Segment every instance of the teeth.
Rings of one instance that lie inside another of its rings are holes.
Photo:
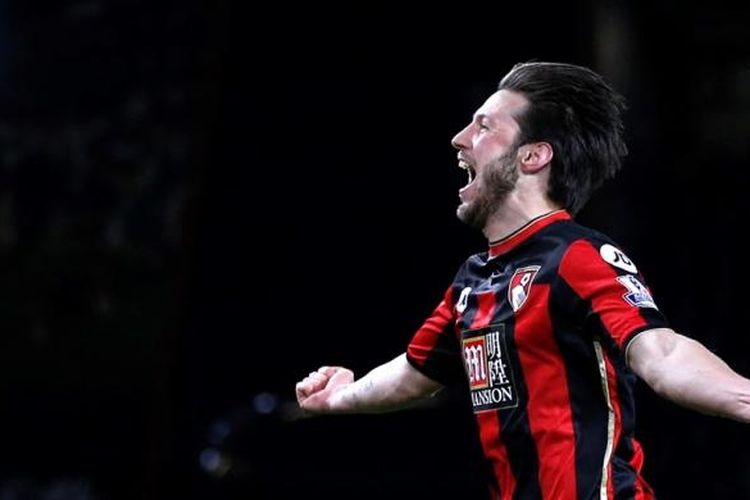
[[[463,160],[459,160],[458,165],[458,166],[466,171],[468,175],[468,182],[470,183],[473,181],[474,171],[470,164],[466,162]]]

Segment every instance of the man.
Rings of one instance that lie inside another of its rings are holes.
[[[299,406],[312,413],[378,412],[400,408],[458,379],[468,380],[483,451],[495,474],[490,488],[493,498],[516,499],[653,498],[653,493],[640,474],[643,456],[634,432],[633,383],[637,374],[663,397],[700,411],[750,423],[750,380],[741,377],[699,343],[671,331],[634,263],[608,238],[573,222],[572,217],[604,180],[616,174],[627,151],[622,136],[623,99],[592,70],[568,64],[535,62],[516,65],[501,81],[498,89],[476,112],[471,123],[453,138],[460,167],[468,172],[469,182],[459,192],[458,218],[484,232],[490,249],[466,260],[439,305],[411,340],[407,352],[355,381],[351,371],[341,367],[321,367],[296,385]]]

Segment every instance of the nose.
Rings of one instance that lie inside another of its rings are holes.
[[[469,139],[470,135],[471,123],[453,137],[451,141],[451,145],[456,149],[461,150],[468,149],[470,146],[470,141]]]

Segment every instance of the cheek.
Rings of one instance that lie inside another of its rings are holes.
[[[477,141],[474,147],[474,155],[476,160],[485,163],[506,155],[510,149],[504,140],[503,142],[496,137],[486,135]]]
[[[488,144],[478,144],[473,153],[474,159],[477,165],[485,165],[491,162],[493,158],[494,154],[495,148]]]

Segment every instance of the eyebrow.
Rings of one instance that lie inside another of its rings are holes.
[[[478,113],[473,116],[474,123],[482,123],[482,121],[486,121],[488,125],[495,127],[499,126],[501,122],[496,119],[488,114],[482,113]]]
[[[473,120],[476,122],[481,122],[482,120],[486,120],[492,125],[496,127],[504,126],[505,120],[505,116],[493,116],[489,114],[483,113],[478,113],[473,116]],[[518,123],[517,117],[513,116],[508,116],[512,122]]]

